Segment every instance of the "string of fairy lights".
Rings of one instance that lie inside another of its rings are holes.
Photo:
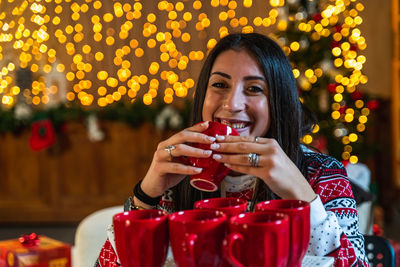
[[[6,44],[12,44],[13,53],[19,55],[17,63],[11,62],[2,69],[1,84],[2,104],[8,106],[14,105],[16,96],[22,93],[27,103],[37,106],[49,104],[51,94],[56,94],[59,89],[56,85],[47,89],[45,80],[47,75],[54,68],[65,75],[66,80],[71,83],[73,90],[66,92],[66,99],[71,102],[77,98],[83,106],[97,105],[103,107],[120,100],[125,94],[132,100],[136,99],[139,90],[146,87],[147,92],[142,95],[144,104],[150,105],[158,94],[160,81],[166,81],[167,85],[164,91],[164,103],[171,103],[174,96],[185,98],[195,82],[189,77],[183,80],[178,71],[184,71],[191,62],[202,60],[206,51],[195,50],[185,54],[180,51],[178,46],[189,42],[192,38],[192,34],[184,30],[189,23],[195,24],[195,31],[204,32],[211,26],[211,19],[201,10],[204,4],[200,1],[175,2],[159,1],[157,7],[167,21],[158,21],[155,13],[142,14],[143,3],[139,1],[128,3],[114,2],[109,10],[105,9],[103,2],[87,0],[82,4],[69,0],[45,1],[21,1],[13,7],[11,14],[4,11],[0,14],[1,24],[0,44],[3,49]],[[213,7],[225,7],[226,11],[220,11],[219,21],[231,20],[229,24],[233,27],[243,26],[243,31],[251,32],[253,28],[246,17],[236,18],[236,10],[239,6],[236,1],[214,0],[209,4]],[[28,68],[34,73],[43,72],[32,84],[32,89],[22,90],[13,82],[12,73],[18,68]],[[105,51],[93,49],[96,43],[102,42],[106,44],[108,53],[113,54],[112,62],[118,68],[113,72],[92,67],[98,63],[105,63]],[[148,72],[139,75],[132,71],[135,62],[146,57],[145,51],[149,54],[159,53],[159,58],[148,63]],[[278,11],[274,7],[263,22],[266,27],[275,22]],[[57,62],[58,54],[64,52],[73,58],[71,64],[67,65],[62,62]],[[131,31],[136,21],[140,21],[142,30],[139,36],[132,36]],[[49,45],[54,38],[66,51],[59,51]],[[228,28],[224,26],[219,28],[219,38],[228,34]],[[210,38],[204,50],[212,48],[216,42],[216,38]],[[79,21],[86,19],[85,14],[93,14],[90,19],[90,26]],[[61,17],[69,16],[72,22],[67,25],[61,22]],[[248,8],[252,6],[252,0],[243,1],[243,7]],[[271,1],[272,6],[282,6],[283,1]],[[48,7],[48,3],[55,4],[54,10]],[[95,89],[93,83],[94,79],[96,85],[103,84]],[[9,4],[17,1],[8,0]]]
[[[346,76],[339,72],[333,72],[332,76],[337,84],[330,84],[328,90],[332,93],[334,101],[331,106],[331,118],[343,125],[339,122],[352,123],[358,121],[355,132],[349,132],[349,129],[345,127],[337,127],[333,133],[337,138],[340,138],[343,145],[342,159],[354,163],[358,163],[358,156],[353,154],[353,150],[352,143],[358,142],[359,134],[365,131],[370,111],[363,99],[355,99],[354,106],[356,108],[348,107],[344,100],[343,93],[355,94],[357,86],[361,84],[366,84],[368,80],[367,76],[362,73],[363,64],[367,61],[365,55],[359,55],[357,51],[362,51],[367,47],[365,38],[361,34],[359,26],[362,22],[362,18],[359,14],[365,7],[360,3],[356,3],[352,9],[348,9],[349,4],[356,1],[335,1],[335,5],[328,5],[321,13],[318,19],[298,23],[298,30],[305,32],[311,33],[311,39],[317,41],[322,37],[327,37],[332,35],[333,40],[331,52],[334,57],[333,64],[337,69],[343,67],[348,70],[350,74]],[[312,89],[312,84],[315,84],[324,71],[320,68],[312,69],[306,69],[303,74],[295,67],[293,71],[296,78],[300,80],[300,86],[302,90],[307,91]],[[296,41],[283,48],[287,54],[298,51],[301,45]],[[308,134],[303,137],[303,143],[310,144],[313,142],[313,136]],[[285,20],[278,23],[279,30],[285,30],[286,24]],[[339,26],[332,27],[331,25],[336,25],[341,18],[342,15],[343,23]],[[313,133],[316,134],[319,130],[319,125],[315,125]],[[304,79],[299,79],[302,75]]]
[[[355,100],[356,109],[348,108],[342,113],[343,92],[353,93],[358,85],[367,83],[367,78],[361,71],[366,58],[357,52],[366,49],[366,42],[358,27],[363,22],[360,13],[365,7],[356,0],[334,0],[318,1],[323,7],[318,19],[310,19],[300,13],[285,16],[285,6],[298,0],[286,0],[254,1],[250,0],[168,1],[164,0],[156,2],[143,0],[102,2],[97,0],[76,1],[72,0],[0,0],[0,106],[6,109],[22,103],[35,107],[43,108],[55,101],[77,102],[83,106],[102,108],[119,101],[135,101],[139,98],[148,106],[158,97],[168,104],[172,103],[176,97],[181,98],[191,97],[197,74],[190,71],[191,67],[202,62],[208,51],[214,47],[218,39],[233,31],[252,32],[266,29],[284,31],[290,22],[295,21],[299,31],[309,33],[314,41],[331,35],[334,41],[331,52],[334,57],[332,70],[327,70],[322,67],[310,68],[294,67],[293,72],[302,91],[310,90],[327,71],[335,81],[331,116],[333,120],[349,122],[358,119],[357,132],[364,132],[370,111],[362,99]],[[337,128],[336,136],[343,135],[342,141],[345,146],[342,158],[353,163],[358,161],[357,155],[351,155],[351,144],[357,141],[358,133],[341,133]],[[31,87],[19,88],[17,74],[22,68],[32,75]],[[288,56],[304,48],[301,39],[281,45]],[[302,142],[309,144],[313,141],[313,135],[305,135]],[[343,67],[349,70],[349,76],[335,70]],[[320,126],[316,125],[314,135],[318,132]],[[342,25],[337,28],[338,20]]]

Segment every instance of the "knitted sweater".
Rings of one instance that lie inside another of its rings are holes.
[[[306,150],[307,178],[310,184],[318,197],[310,203],[311,219],[311,235],[307,255],[324,256],[330,256],[335,258],[335,267],[356,266],[369,266],[364,247],[364,239],[358,228],[358,218],[356,205],[348,178],[344,166],[340,162],[333,158],[326,155]],[[111,267],[118,266],[113,233],[111,227],[108,232],[108,238],[100,252],[99,258],[95,266],[104,267]],[[226,193],[226,197],[240,197],[251,201],[254,189],[249,185],[249,180],[242,176],[245,186],[236,186],[229,182]],[[171,192],[167,191],[164,195],[160,203],[160,207],[166,210],[173,211],[173,201]]]

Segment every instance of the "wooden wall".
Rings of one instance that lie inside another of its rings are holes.
[[[25,131],[17,135],[10,134],[0,135],[0,223],[21,222],[45,222],[74,223],[79,221],[92,212],[101,208],[116,205],[122,205],[126,197],[130,195],[134,184],[144,176],[153,156],[157,143],[166,137],[152,125],[146,124],[137,129],[133,129],[129,126],[118,122],[103,122],[100,127],[106,132],[106,140],[96,143],[90,142],[87,136],[87,130],[84,124],[72,123],[67,125],[65,134],[58,136],[58,142],[49,149],[37,152],[32,151],[29,147],[30,131]]]

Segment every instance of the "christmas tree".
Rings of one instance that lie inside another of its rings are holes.
[[[276,33],[279,41],[292,64],[294,74],[298,82],[299,93],[302,101],[317,117],[318,122],[315,126],[312,134],[303,136],[303,143],[312,145],[325,152],[341,160],[355,163],[359,161],[359,157],[366,153],[360,153],[365,146],[365,135],[366,125],[370,112],[378,107],[378,102],[374,100],[369,100],[367,95],[361,92],[362,86],[367,83],[367,78],[361,70],[366,59],[361,53],[366,47],[365,39],[358,27],[363,21],[359,14],[365,7],[357,1],[344,0],[330,1],[288,0],[280,10],[279,20]]]

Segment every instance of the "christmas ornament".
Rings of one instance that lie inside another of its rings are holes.
[[[14,118],[17,120],[26,120],[30,118],[32,114],[32,108],[26,104],[24,103],[19,103],[15,106],[14,113]]]
[[[371,110],[375,110],[379,108],[380,106],[380,104],[378,100],[371,100],[367,102],[367,107]]]
[[[35,151],[38,151],[49,147],[53,145],[56,139],[55,131],[52,123],[51,120],[47,119],[43,119],[38,121],[33,122],[31,127],[32,131],[31,136],[29,141],[31,149]]]
[[[163,130],[167,127],[167,122],[170,129],[177,129],[181,127],[182,123],[182,118],[177,111],[170,106],[166,106],[156,118],[155,123],[157,128]]]
[[[94,113],[93,113],[89,115],[87,119],[88,135],[89,140],[93,142],[96,142],[104,140],[105,134],[101,130],[99,127],[97,117]]]

